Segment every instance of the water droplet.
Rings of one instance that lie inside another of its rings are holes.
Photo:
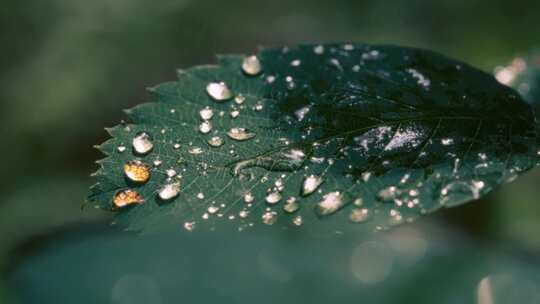
[[[381,190],[377,193],[377,199],[384,202],[390,201],[394,200],[397,196],[399,191],[396,186],[390,186]]]
[[[300,206],[295,197],[291,197],[287,199],[286,202],[283,206],[283,210],[288,213],[293,213],[299,210]]]
[[[274,192],[270,192],[265,198],[265,201],[269,204],[274,204],[278,203],[281,199],[281,197],[282,197],[280,193],[276,191],[272,191]]]
[[[313,48],[314,53],[318,55],[320,55],[324,53],[324,46],[322,45],[318,45]]]
[[[204,193],[200,192],[197,194],[197,198],[202,200],[202,199],[206,198],[205,197]]]
[[[239,141],[243,141],[248,140],[256,136],[256,134],[251,132],[244,128],[231,128],[227,133],[228,136],[232,139]]]
[[[113,201],[114,207],[118,208],[122,208],[131,205],[136,204],[140,204],[144,203],[144,199],[137,191],[129,189],[128,189],[117,192],[114,196]]]
[[[188,153],[192,154],[193,155],[198,155],[203,153],[205,151],[202,148],[194,146],[193,146],[188,149]]]
[[[297,226],[301,226],[303,222],[303,220],[302,216],[297,216],[293,218],[292,223]]]
[[[118,152],[123,153],[126,149],[126,147],[122,145],[120,146],[118,146],[117,149]]]
[[[445,146],[452,145],[454,142],[455,141],[451,138],[445,138],[441,139],[441,144]]]
[[[208,107],[207,107],[199,111],[200,117],[201,119],[207,121],[205,120],[210,120],[213,116],[214,114],[212,109]]]
[[[290,62],[290,64],[291,66],[296,67],[300,66],[301,64],[301,60],[297,59],[296,59]]]
[[[240,105],[241,104],[245,101],[246,98],[241,94],[240,94],[236,96],[235,99],[235,103]]]
[[[302,121],[307,113],[310,111],[311,107],[312,106],[305,106],[295,111],[294,114],[298,121]]]
[[[303,182],[302,191],[302,195],[306,196],[312,193],[322,184],[323,180],[320,176],[312,175],[310,175],[305,178]]]
[[[325,194],[322,199],[318,204],[315,209],[318,214],[323,216],[325,215],[329,215],[334,213],[345,205],[345,201],[343,193],[339,191],[336,191]]]
[[[207,210],[210,214],[214,214],[219,211],[219,207],[215,206],[211,205],[213,206],[209,206]]]
[[[254,110],[257,111],[262,111],[264,107],[264,105],[263,101],[257,101],[254,107]]]
[[[233,97],[232,91],[229,88],[224,82],[212,82],[207,85],[206,90],[209,96],[213,98],[216,101],[225,101]]]
[[[245,210],[241,210],[239,213],[239,217],[242,218],[247,218],[249,215],[249,211]]]
[[[183,226],[185,230],[186,230],[190,232],[194,230],[195,226],[195,222],[185,222]]]
[[[248,75],[253,76],[257,75],[262,72],[262,67],[260,62],[257,56],[252,55],[254,56],[249,56],[244,58],[242,65],[242,70]]]
[[[177,175],[177,172],[173,169],[170,169],[166,170],[166,175],[170,178],[171,178]]]
[[[251,192],[248,192],[244,194],[243,198],[245,203],[249,203],[248,204],[253,202],[254,201],[254,197]]]
[[[159,159],[155,159],[154,161],[153,159],[153,164],[155,167],[159,167],[162,163],[163,162]]]
[[[212,129],[212,124],[208,121],[204,121],[200,124],[199,129],[199,130],[202,134],[206,134],[209,133]]]
[[[357,208],[352,210],[349,217],[350,221],[356,223],[360,223],[364,222],[369,219],[369,210],[366,208]]]
[[[221,137],[217,136],[213,136],[207,141],[210,146],[215,147],[219,147],[223,145],[224,143],[223,139]]]
[[[132,145],[135,152],[142,155],[149,153],[153,148],[153,145],[151,136],[145,132],[140,132],[142,133],[139,133],[133,138]]]
[[[175,143],[173,146],[174,149],[176,150],[180,149],[181,145],[179,143]]]
[[[277,220],[277,212],[273,211],[266,211],[262,216],[262,220],[264,224],[269,225],[273,225]]]
[[[181,186],[179,181],[174,182],[166,184],[158,190],[158,195],[161,200],[166,201],[173,199],[179,195],[180,191],[180,186]]]
[[[363,206],[363,199],[361,198],[356,198],[353,203],[354,205],[358,207]]]
[[[231,173],[235,176],[239,176],[244,169],[255,166],[264,168],[273,171],[292,171],[300,168],[305,160],[306,155],[303,151],[295,148],[289,149],[278,151],[272,154],[259,156],[251,159],[244,160],[234,163],[231,167]]]
[[[130,180],[134,182],[140,183],[144,183],[148,181],[150,177],[150,168],[151,167],[139,160],[135,160],[127,162],[124,166],[124,173],[126,177]]]
[[[416,79],[418,84],[426,88],[430,87],[431,81],[428,79],[421,73],[415,69],[410,68],[406,70],[412,77]]]
[[[230,117],[234,119],[235,118],[237,118],[240,114],[241,113],[237,110],[234,110],[230,112]]]

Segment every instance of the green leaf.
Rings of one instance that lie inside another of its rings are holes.
[[[109,157],[102,161],[90,198],[99,208],[112,209],[114,198],[127,198],[140,203],[117,209],[117,222],[131,229],[150,229],[172,226],[216,228],[220,224],[242,230],[264,224],[296,229],[336,231],[345,225],[357,225],[359,233],[384,229],[445,207],[456,206],[478,198],[534,166],[538,160],[535,121],[532,109],[511,89],[500,84],[491,76],[468,65],[425,50],[383,45],[337,44],[262,50],[256,58],[239,55],[220,56],[218,65],[195,67],[178,73],[178,81],[161,84],[151,89],[153,101],[126,111],[131,122],[109,129],[112,139],[98,147]],[[212,109],[213,117],[207,113],[199,114],[202,109]],[[204,116],[212,125],[202,125]],[[124,173],[126,163],[128,168],[130,179]],[[131,191],[120,197],[118,192]]]
[[[537,303],[540,295],[537,282],[540,278],[540,264],[534,259],[530,259],[513,244],[501,249],[501,242],[496,243],[468,241],[469,237],[443,228],[439,225],[411,225],[399,227],[387,233],[376,233],[367,238],[354,233],[356,227],[349,227],[350,232],[338,237],[321,238],[293,233],[252,233],[239,235],[231,232],[162,234],[137,238],[128,233],[113,233],[95,232],[81,229],[58,235],[15,263],[8,277],[10,290],[19,297],[21,303],[55,304],[60,303],[252,303],[330,303],[339,299],[339,303],[445,303],[472,303],[478,297],[478,303]]]

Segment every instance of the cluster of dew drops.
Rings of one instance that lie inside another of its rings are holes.
[[[318,214],[324,216],[335,213],[351,201],[355,207],[351,209],[349,216],[350,221],[356,223],[363,223],[370,218],[372,211],[364,206],[362,198],[348,199],[342,191],[333,191],[323,195],[315,209]],[[405,192],[394,186],[390,186],[379,191],[376,198],[380,201],[394,201],[399,208],[403,204],[412,209],[419,204],[419,193],[416,188]],[[283,198],[281,193],[284,187],[282,175],[268,191],[265,200],[266,204],[272,206],[284,200],[282,208],[286,213],[293,214],[300,209],[299,199],[295,197]],[[173,201],[182,191],[182,175],[172,169],[165,170],[167,177],[166,182],[157,191],[157,195],[160,201],[165,202]],[[235,95],[225,82],[209,82],[206,87],[206,93],[216,102],[220,103],[234,99],[235,105],[242,105],[246,98],[241,94]],[[213,109],[207,106],[201,109],[199,113],[201,122],[198,129],[201,134],[209,136],[206,142],[212,148],[219,148],[225,143],[223,138],[212,134],[213,129],[212,120],[215,114]],[[132,160],[123,165],[124,174],[127,179],[136,184],[143,184],[149,181],[151,173],[151,166],[140,160]],[[144,203],[144,197],[133,189],[126,189],[117,192],[113,198],[113,208],[121,209],[131,205]],[[146,155],[152,152],[154,146],[151,135],[146,132],[139,132],[132,138],[132,147],[135,154]],[[321,192],[319,188],[324,181],[324,177],[316,175],[306,175],[303,181],[300,192],[302,196],[308,196],[316,191]],[[256,76],[261,74],[263,70],[262,64],[257,56],[253,55],[244,58],[240,68],[248,76]],[[245,128],[233,127],[225,133],[229,138],[236,141],[246,141],[256,137],[255,133]],[[277,221],[278,213],[270,208],[266,208],[261,217],[262,224],[272,225]],[[417,80],[419,85],[426,87],[430,87],[430,81],[417,71],[413,69],[406,70]],[[301,150],[291,150],[287,156],[290,161],[302,163],[306,156]],[[224,216],[219,211],[224,205],[219,206],[212,204],[202,216],[205,221],[211,215],[216,214],[220,217]],[[398,224],[404,220],[397,208],[389,210],[389,215],[393,224]],[[370,60],[378,58],[380,54],[374,49],[362,55],[363,60]],[[254,194],[248,192],[243,194],[243,200],[250,208],[255,200]],[[188,153],[195,155],[205,153],[202,148],[189,145]],[[296,117],[300,122],[310,109],[306,107],[295,112]],[[292,76],[284,77],[288,89],[293,89],[296,85]],[[186,230],[191,231],[195,228],[195,221],[189,221],[182,224]],[[297,226],[303,225],[303,218],[299,215],[292,218],[292,223]],[[313,48],[314,53],[320,55],[325,52],[324,46],[320,45]],[[260,112],[263,108],[263,101],[258,101],[252,109]],[[240,116],[240,112],[235,107],[229,114],[232,119]],[[245,219],[249,216],[249,211],[244,209],[239,212],[238,217]],[[269,84],[275,81],[276,77],[272,75],[266,75],[265,80]],[[297,59],[290,62],[291,67],[301,66],[301,60]],[[361,179],[365,182],[369,180],[371,172],[364,172]],[[152,163],[154,167],[159,167],[162,162],[156,158]],[[117,147],[118,152],[122,153],[128,149],[122,145]],[[474,185],[476,190],[480,189],[484,186],[481,181]],[[343,50],[352,50],[353,45],[345,44]],[[451,190],[446,186],[440,194],[444,195]],[[197,194],[197,199],[204,199],[205,195],[201,192]],[[352,71],[359,71],[360,66],[354,65]],[[339,67],[340,62],[336,59],[331,62]],[[180,144],[175,142],[174,149],[180,149]],[[313,162],[320,162],[320,159],[312,158]],[[409,199],[405,201],[401,200],[405,195]],[[236,215],[230,215],[229,219],[234,219]],[[217,115],[224,116],[225,112],[221,112]],[[479,196],[476,191],[474,197]],[[171,114],[176,110],[171,109]]]

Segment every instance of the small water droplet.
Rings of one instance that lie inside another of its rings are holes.
[[[324,53],[324,46],[322,45],[318,45],[314,47],[313,50],[315,54],[320,55]]]
[[[239,104],[243,104],[243,102],[244,102],[246,98],[241,94],[240,94],[236,96],[235,99],[235,103],[241,105]]]
[[[234,119],[235,118],[237,118],[240,114],[241,113],[237,110],[234,110],[230,112],[230,117]]]
[[[244,128],[231,128],[227,133],[228,136],[232,139],[239,141],[243,141],[248,140],[256,136],[256,134],[251,132]]]
[[[259,74],[262,70],[262,66],[260,60],[256,57],[258,56],[252,55],[254,56],[249,56],[244,58],[242,65],[242,69],[247,75],[254,76]]]
[[[300,206],[296,198],[295,197],[291,197],[287,199],[286,202],[283,206],[283,210],[288,213],[293,213],[299,210]]]
[[[448,146],[453,144],[454,142],[455,141],[451,138],[444,138],[442,139],[441,140],[441,144],[445,146]]]
[[[304,179],[302,189],[302,195],[306,196],[312,193],[322,184],[323,180],[320,176],[313,175],[309,175]]]
[[[223,139],[221,137],[217,136],[213,136],[207,141],[210,146],[215,147],[219,147],[223,145],[224,143]]]
[[[200,192],[197,194],[197,198],[202,200],[202,199],[206,198],[205,197],[204,193]]]
[[[164,201],[168,201],[173,199],[179,195],[180,191],[180,187],[181,185],[179,181],[175,181],[177,182],[168,183],[161,187],[158,191],[158,195],[160,199]]]
[[[242,218],[247,218],[249,215],[249,211],[245,210],[241,210],[239,213],[239,217]]]
[[[140,204],[144,203],[144,199],[137,191],[129,189],[125,189],[127,190],[122,190],[118,192],[114,195],[113,202],[115,208],[122,208],[131,205],[136,204]]]
[[[295,111],[294,114],[298,121],[302,121],[305,117],[306,114],[310,111],[311,107],[310,105],[303,107]]]
[[[203,153],[205,151],[202,148],[194,146],[193,146],[188,149],[188,153],[192,154],[193,155],[198,155]]]
[[[297,216],[293,218],[292,223],[297,226],[301,226],[303,224],[303,220],[302,216]]]
[[[190,232],[194,230],[195,226],[195,222],[191,221],[192,222],[185,222],[183,226],[185,230],[189,231]]]
[[[272,191],[274,192],[270,192],[265,198],[265,201],[269,204],[274,204],[278,203],[281,199],[281,197],[282,197],[280,193],[276,191]]]
[[[170,169],[166,170],[166,175],[170,178],[171,178],[177,175],[177,172],[173,169]]]
[[[200,117],[201,119],[206,121],[209,120],[213,117],[214,113],[212,109],[208,107],[206,107],[199,111]]]
[[[144,183],[148,181],[150,177],[150,168],[151,167],[139,160],[136,160],[127,162],[124,166],[124,173],[127,178],[132,181],[138,183]]]
[[[349,217],[350,221],[356,223],[360,223],[364,222],[369,219],[369,210],[366,208],[356,208],[352,210]]]
[[[264,224],[269,225],[273,225],[277,220],[277,212],[273,211],[266,211],[262,216],[262,220]]]
[[[297,59],[296,59],[290,62],[290,64],[291,66],[296,67],[300,66],[301,64],[301,60]]]
[[[121,145],[117,147],[117,151],[121,153],[123,153],[126,149],[126,147],[122,145]]]
[[[318,204],[315,209],[317,213],[322,216],[329,215],[334,213],[345,205],[345,201],[343,193],[339,191],[336,191],[325,194],[322,199]]]
[[[206,90],[209,96],[215,100],[216,101],[224,101],[228,100],[233,97],[233,93],[232,92],[229,88],[226,83],[222,82],[212,82],[207,85]]]
[[[384,202],[392,201],[397,197],[399,190],[394,186],[390,186],[380,190],[377,194],[377,199]]]
[[[200,124],[199,129],[199,130],[202,134],[206,134],[210,132],[211,132],[212,128],[212,124],[208,121],[204,121]]]
[[[154,161],[153,159],[153,164],[155,167],[159,167],[162,163],[163,162],[159,159],[155,159]]]
[[[262,111],[264,107],[264,105],[263,101],[257,101],[254,107],[254,110],[257,111]]]
[[[176,150],[180,149],[181,145],[179,143],[175,143],[173,146],[174,149]]]
[[[143,155],[148,153],[153,149],[153,145],[151,136],[147,133],[145,132],[141,132],[136,135],[133,139],[132,144],[134,151],[138,154]]]
[[[244,194],[243,198],[245,203],[249,203],[248,204],[253,202],[254,201],[254,197],[251,192],[248,192]]]
[[[360,198],[356,198],[353,203],[356,207],[357,207],[363,206],[363,199],[359,197]]]
[[[215,206],[211,205],[213,206],[209,206],[207,210],[210,214],[214,214],[218,212],[219,211],[219,207]]]

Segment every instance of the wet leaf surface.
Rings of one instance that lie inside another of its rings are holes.
[[[380,230],[409,221],[441,208],[456,206],[478,198],[536,165],[538,158],[536,126],[533,110],[515,91],[498,83],[493,77],[467,65],[430,51],[392,46],[375,46],[359,44],[334,44],[263,50],[254,57],[238,55],[220,56],[218,65],[195,67],[178,73],[178,81],[161,84],[151,89],[153,101],[128,110],[129,123],[110,129],[111,139],[98,147],[109,157],[102,160],[90,198],[99,208],[118,211],[117,222],[131,229],[155,229],[159,227],[183,227],[187,229],[215,229],[221,225],[241,230],[260,225],[328,232],[339,231],[346,225],[356,225],[358,233]],[[129,189],[135,203],[113,209],[115,197]]]

